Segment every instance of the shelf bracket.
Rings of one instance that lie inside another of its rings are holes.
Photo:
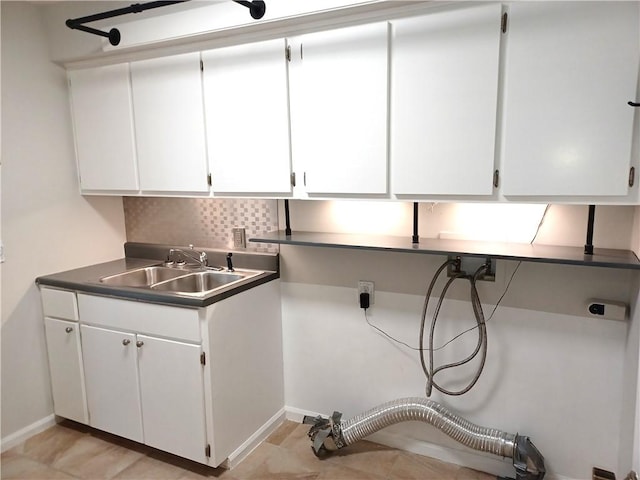
[[[419,242],[418,227],[418,202],[414,202],[413,205],[413,228],[412,243],[414,244],[418,244]]]
[[[291,228],[290,219],[289,203],[288,199],[284,199],[285,217],[285,235],[287,236],[291,236],[292,232]]]
[[[594,231],[595,213],[595,205],[589,205],[588,216],[587,228],[586,239],[586,243],[584,247],[584,255],[593,255],[594,251],[593,238]]]

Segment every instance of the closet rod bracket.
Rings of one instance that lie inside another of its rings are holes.
[[[107,32],[83,25],[87,23],[106,19],[133,13],[140,13],[147,10],[182,3],[190,0],[168,0],[166,1],[155,1],[133,4],[128,7],[121,8],[104,12],[73,19],[67,19],[65,24],[68,28],[79,30],[96,35],[108,38],[110,44],[114,46],[120,45],[121,35],[117,28],[113,28]],[[252,1],[237,0],[233,0],[234,2],[249,8],[251,17],[255,19],[259,19],[263,17],[266,11],[266,7],[265,2],[256,0]]]

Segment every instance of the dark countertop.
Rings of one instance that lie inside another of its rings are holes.
[[[236,255],[240,261],[236,267],[260,270],[264,272],[241,283],[218,288],[213,294],[200,297],[189,296],[168,292],[164,292],[143,287],[129,287],[108,285],[99,282],[100,278],[134,269],[161,264],[164,258],[155,251],[145,251],[151,258],[126,257],[116,260],[43,276],[36,278],[36,283],[40,286],[47,286],[112,297],[161,304],[190,307],[205,307],[236,294],[280,277],[277,265],[278,258],[277,254],[266,254],[267,258],[260,254],[252,254],[249,263],[254,263],[257,259],[261,264],[259,269],[256,265],[242,265],[244,254],[240,253]],[[131,250],[131,245],[140,250],[140,246],[145,244],[126,244],[125,251]],[[167,246],[160,246],[159,251],[166,252]],[[266,270],[262,267],[267,264],[274,270]]]

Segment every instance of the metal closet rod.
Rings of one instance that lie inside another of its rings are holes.
[[[140,13],[146,10],[162,7],[185,2],[190,0],[170,0],[168,1],[154,1],[141,4],[133,4],[128,7],[113,10],[73,19],[68,19],[65,23],[68,28],[72,29],[76,29],[100,36],[108,38],[111,45],[117,46],[120,43],[121,37],[119,30],[113,27],[109,32],[103,31],[84,25],[86,23],[115,17],[133,13]],[[248,8],[253,19],[259,19],[263,17],[266,10],[266,6],[264,1],[256,0],[252,1],[236,0],[232,1]]]

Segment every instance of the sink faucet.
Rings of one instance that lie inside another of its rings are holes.
[[[169,253],[169,259],[175,256],[176,252],[181,254],[188,259],[196,261],[201,267],[208,267],[208,258],[206,252],[200,252],[194,249],[192,244],[189,245],[189,250],[185,250],[178,248],[170,248]]]

